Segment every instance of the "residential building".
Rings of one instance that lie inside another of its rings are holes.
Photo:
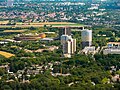
[[[92,30],[84,29],[81,34],[82,42],[82,48],[86,47],[87,46],[91,46],[92,44]]]
[[[14,2],[14,0],[7,0],[7,7],[9,7],[13,6]]]
[[[66,35],[62,35],[61,38],[61,44],[63,44],[67,41],[71,39],[73,37]]]
[[[67,35],[62,35],[61,38],[61,43],[63,47],[63,53],[65,57],[71,57],[71,54],[75,54],[74,53],[76,50],[76,39],[72,39],[72,37]]]

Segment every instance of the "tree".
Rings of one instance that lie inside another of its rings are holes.
[[[2,90],[12,90],[12,88],[8,85],[4,85],[2,88]]]

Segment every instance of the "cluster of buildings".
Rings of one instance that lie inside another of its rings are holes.
[[[55,62],[51,62],[44,64],[40,63],[42,64],[34,64],[29,67],[25,67],[24,69],[20,70],[19,70],[15,73],[10,71],[10,67],[11,69],[10,64],[10,63],[4,65],[0,65],[0,69],[7,71],[4,73],[7,73],[7,78],[6,82],[11,82],[17,80],[22,83],[29,82],[30,82],[29,79],[30,76],[34,76],[39,74],[42,73],[47,72],[45,71],[50,70],[50,74],[54,77],[61,76],[65,76],[63,77],[68,76],[72,75],[69,73],[63,73],[59,71],[55,72],[53,72],[54,68],[54,64],[56,66],[61,64],[62,63],[57,61]],[[4,76],[0,76],[0,79],[4,78],[2,77]],[[15,78],[14,79],[10,78],[11,76]]]
[[[19,3],[16,4],[12,1],[14,0],[7,0],[7,6],[10,7],[14,6],[20,8],[24,9],[22,10],[24,11],[14,10],[15,9],[11,10],[0,11],[0,18],[6,20],[11,20],[11,19],[15,22],[40,22],[57,21],[70,21],[74,22],[79,21],[81,23],[88,25],[109,25],[116,24],[114,23],[118,22],[113,19],[117,19],[119,20],[118,16],[115,16],[120,12],[114,12],[117,14],[111,14],[107,12],[106,8],[102,7],[105,5],[101,3],[97,4],[92,4],[92,3],[88,5],[86,3],[74,2],[58,2],[54,3],[50,2],[48,3],[42,2],[37,4],[33,3],[29,4],[24,2],[23,4]],[[32,12],[31,10],[26,11],[25,9],[27,8],[32,8]],[[85,5],[89,7],[87,8],[82,9]],[[73,11],[73,15],[68,12]],[[80,13],[83,12],[87,12],[87,14],[85,13]],[[41,12],[39,12],[35,11],[37,10]],[[101,17],[105,17],[106,18],[101,18]],[[47,3],[47,7],[46,5]],[[13,5],[14,4],[16,5]],[[101,7],[103,8],[100,8]],[[6,12],[7,11],[9,12]]]
[[[71,29],[68,27],[64,27],[66,28],[61,28],[59,32],[59,36],[61,36],[61,43],[63,51],[64,58],[65,57],[71,57],[71,55],[75,53],[76,49],[76,39],[73,39],[71,35]]]
[[[59,32],[59,34],[61,37],[61,43],[63,51],[64,58],[65,57],[69,57],[70,58],[72,54],[74,54],[76,51],[76,39],[74,39],[72,38],[71,29],[70,27],[64,27],[66,28],[61,28]],[[86,51],[88,52],[92,50],[94,53],[95,51],[95,47],[91,47],[92,45],[92,30],[83,29],[81,32],[82,44],[82,48]],[[86,48],[87,46],[87,50]]]
[[[92,45],[92,30],[84,29],[86,30],[82,30],[81,34],[82,44],[82,50],[79,52],[86,54],[90,54],[94,55],[94,54],[99,52],[100,48],[101,47],[97,47],[96,49],[96,47]]]
[[[105,47],[104,51],[103,49],[103,53],[104,55],[111,54],[120,54],[120,42],[110,42],[108,44],[107,42],[107,47]]]
[[[82,44],[82,51],[81,52],[85,54],[93,54],[94,56],[94,54],[99,52],[100,48],[100,47],[95,48],[95,46],[92,46],[92,30],[82,30],[81,34]],[[104,55],[111,54],[120,54],[120,42],[109,42],[108,41],[107,46],[103,46],[101,49],[101,52],[102,50]]]

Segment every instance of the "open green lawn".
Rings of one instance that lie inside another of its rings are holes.
[[[13,28],[16,27],[24,27],[22,28],[27,27],[44,27],[44,25],[51,26],[52,24],[52,27],[63,27],[67,26],[72,27],[81,27],[85,25],[75,23],[67,22],[41,22],[39,23],[16,23],[16,25],[0,25],[0,28],[13,27]]]
[[[83,27],[85,25],[79,24],[55,24],[51,26],[54,27],[68,27],[66,26],[71,27]]]

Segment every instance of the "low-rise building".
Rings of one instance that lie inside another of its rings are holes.
[[[119,47],[120,46],[120,42],[108,42],[107,45],[109,47],[118,46]]]
[[[106,48],[108,49],[104,49],[103,52],[104,55],[111,54],[120,54],[120,48]]]
[[[53,51],[59,48],[60,47],[54,46],[45,46],[44,49],[39,49],[33,52],[43,52],[45,50],[49,51]]]
[[[55,39],[51,38],[42,38],[44,39],[40,39],[40,41],[44,42],[48,42],[46,43],[53,41]]]
[[[24,34],[18,34],[14,39],[18,41],[23,41],[21,40],[27,41],[31,40],[29,41],[39,40],[41,38],[45,38],[47,36],[43,33],[39,34],[28,34],[22,35]]]
[[[89,54],[95,54],[96,53],[95,46],[90,46],[92,47],[85,47],[82,51],[82,53]]]
[[[112,76],[112,78],[111,78],[113,82],[115,82],[120,81],[120,77],[119,74],[114,75],[116,76]]]
[[[9,42],[4,41],[0,41],[0,44],[4,45],[2,44],[7,44]]]

